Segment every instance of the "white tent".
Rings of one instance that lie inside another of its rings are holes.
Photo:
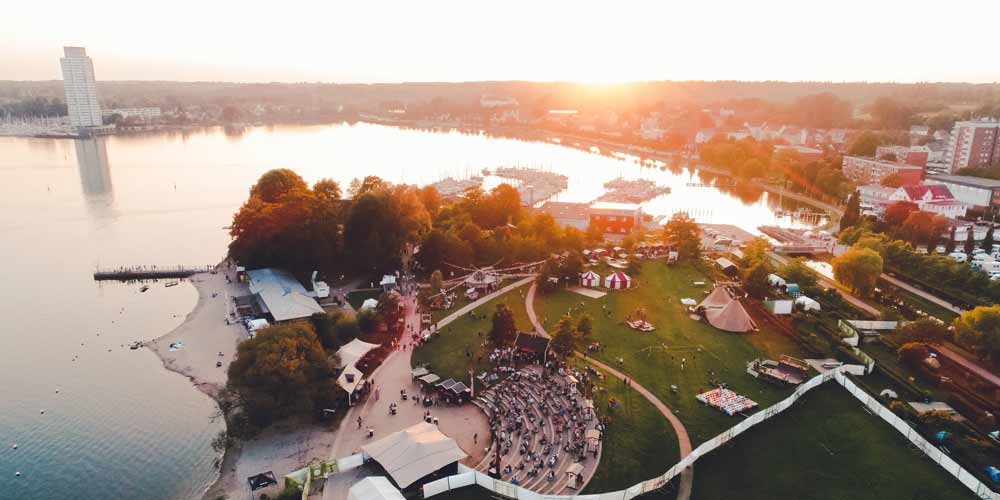
[[[769,284],[773,287],[783,287],[786,283],[785,279],[775,274],[768,274],[768,280]]]
[[[365,356],[371,350],[379,347],[379,344],[367,343],[356,338],[338,349],[337,354],[340,361],[340,367],[353,366],[359,360]]]
[[[441,433],[435,425],[426,422],[422,422],[361,447],[364,455],[378,462],[400,488],[405,488],[422,478],[444,467],[457,462],[467,457],[454,440]]]
[[[348,495],[347,500],[405,500],[405,498],[398,489],[395,488],[386,477],[380,476],[372,476],[364,479],[358,482],[350,488]],[[334,491],[334,487],[329,490]]]
[[[625,289],[631,287],[631,279],[624,273],[619,271],[611,274],[605,277],[604,284],[605,287],[611,289]]]
[[[588,271],[580,275],[580,286],[587,287],[596,287],[600,285],[600,276],[596,273],[592,271]]]
[[[374,298],[369,298],[364,301],[360,309],[363,311],[365,310],[374,309],[378,306],[378,300]]]
[[[259,329],[269,327],[269,322],[265,319],[261,318],[259,319],[255,319],[248,321],[247,326],[249,332],[251,336],[255,335]]]
[[[363,373],[352,364],[344,368],[337,380],[338,385],[344,389],[349,395],[353,394],[356,388],[362,383]],[[349,404],[351,401],[349,397]]]
[[[820,303],[815,300],[803,295],[801,295],[795,299],[795,304],[802,307],[804,311],[820,311],[821,307]]]

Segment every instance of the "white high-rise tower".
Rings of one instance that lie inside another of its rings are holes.
[[[61,67],[63,76],[67,107],[71,126],[77,128],[102,126],[103,125],[100,107],[97,96],[93,63],[83,47],[64,47],[64,56],[61,60]]]

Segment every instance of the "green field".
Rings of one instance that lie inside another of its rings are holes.
[[[629,375],[659,397],[683,421],[695,446],[737,423],[738,419],[707,407],[695,399],[695,395],[712,388],[711,380],[724,381],[734,390],[753,399],[765,408],[791,392],[757,380],[745,372],[746,363],[758,357],[776,358],[782,354],[801,356],[801,350],[794,341],[775,332],[763,329],[755,333],[737,334],[717,330],[703,322],[692,320],[679,300],[686,297],[700,301],[711,286],[692,286],[694,281],[709,281],[701,271],[688,263],[669,267],[660,261],[645,261],[642,273],[633,277],[637,286],[631,290],[614,291],[599,299],[591,299],[569,291],[561,290],[536,297],[535,310],[548,331],[568,310],[574,318],[585,311],[594,318],[594,339],[607,347],[595,357]],[[640,307],[646,308],[647,318],[657,329],[653,333],[641,333],[624,326],[625,315]],[[684,370],[680,367],[682,359],[686,359]],[[671,390],[671,385],[678,387],[676,393]]]
[[[598,381],[593,398],[597,412],[602,417],[609,415],[608,400],[612,398],[621,403],[621,408],[610,412],[611,422],[603,437],[601,461],[595,474],[582,493],[591,494],[620,490],[661,474],[680,459],[677,439],[668,422],[650,402],[633,390],[625,387],[620,380],[613,377],[606,377],[604,381]],[[582,369],[586,362],[574,359],[573,364]]]
[[[433,336],[430,340],[413,351],[412,362],[414,366],[429,365],[430,370],[444,379],[468,380],[468,370],[473,369],[478,373],[491,367],[488,359],[489,349],[483,346],[492,323],[492,315],[497,304],[504,303],[513,311],[516,325],[519,331],[531,331],[531,326],[524,309],[524,295],[528,287],[524,286],[500,296],[473,310],[471,315],[467,313],[446,326],[440,327],[440,333]],[[472,353],[471,357],[466,357],[466,348]]]
[[[963,499],[976,498],[964,486],[928,459],[890,426],[877,417],[866,412],[859,402],[833,381],[808,393],[787,411],[741,435],[732,442],[700,459],[695,466],[694,500],[718,500],[736,498],[743,500],[788,499],[870,499],[874,500],[915,499]]]

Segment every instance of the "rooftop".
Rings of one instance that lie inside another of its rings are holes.
[[[561,202],[547,201],[540,209],[557,219],[561,218],[565,219],[568,218],[587,219],[587,214],[588,204],[584,203]]]
[[[313,314],[325,312],[308,293],[300,282],[286,270],[274,268],[266,268],[248,271],[249,287],[251,292],[259,297],[261,302],[271,315],[278,322],[309,317]]]
[[[610,202],[595,202],[588,207],[592,210],[613,210],[632,211],[636,211],[640,209],[642,205],[636,204]]]

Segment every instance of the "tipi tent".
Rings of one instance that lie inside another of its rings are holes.
[[[718,308],[722,308],[729,304],[733,300],[724,287],[720,286],[714,289],[698,306],[700,308],[709,309]]]
[[[592,271],[588,271],[580,275],[580,286],[589,288],[596,287],[600,285],[600,276],[596,273]]]
[[[625,289],[631,287],[631,279],[624,273],[619,271],[611,274],[605,277],[604,284],[605,287],[611,289]]]
[[[731,300],[727,305],[721,308],[711,308],[706,311],[706,320],[713,326],[721,330],[732,332],[742,333],[757,329],[755,323],[740,303],[735,300]]]

